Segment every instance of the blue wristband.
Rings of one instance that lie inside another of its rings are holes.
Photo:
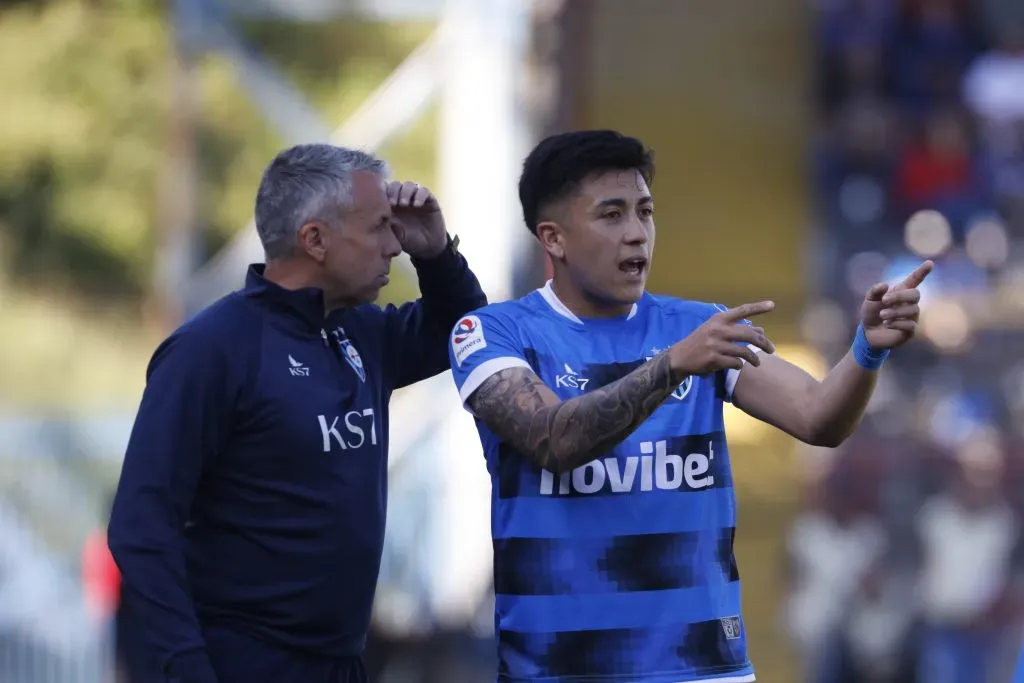
[[[889,355],[890,349],[875,349],[870,346],[865,333],[863,325],[858,325],[857,332],[852,347],[852,353],[854,358],[859,365],[864,368],[873,371],[878,370],[883,364]]]

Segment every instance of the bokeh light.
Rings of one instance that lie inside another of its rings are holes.
[[[906,246],[914,253],[926,258],[932,258],[942,254],[950,248],[953,242],[952,230],[948,220],[940,212],[933,210],[923,210],[914,214],[908,221],[905,227],[904,236]]]
[[[881,281],[888,265],[888,258],[880,252],[869,251],[856,254],[849,259],[846,265],[846,282],[852,293],[862,297],[871,286]]]
[[[869,223],[882,217],[886,208],[886,196],[885,189],[875,180],[867,176],[853,176],[844,182],[839,192],[839,203],[842,212],[851,223]]]
[[[994,218],[986,218],[973,222],[968,229],[965,238],[965,246],[966,252],[971,261],[980,268],[990,269],[996,269],[1004,265],[1009,255],[1010,249],[1009,237],[1002,221]]]
[[[848,317],[841,306],[833,301],[823,300],[810,305],[802,317],[800,325],[802,335],[809,343],[819,346],[828,346],[848,342]]]
[[[1015,264],[1003,271],[997,281],[995,290],[996,298],[1001,308],[1011,313],[1024,314],[1024,264]]]
[[[971,340],[972,326],[967,310],[960,303],[950,299],[940,299],[932,304],[927,311],[923,312],[921,319],[921,328],[924,335],[940,350],[946,353],[959,353],[967,349]]]

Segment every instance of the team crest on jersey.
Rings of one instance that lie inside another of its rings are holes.
[[[471,315],[463,318],[456,324],[452,332],[451,342],[454,358],[459,367],[468,356],[487,347],[481,321],[477,316]]]
[[[680,401],[686,398],[692,387],[693,381],[692,376],[687,376],[680,384],[671,396]],[[650,355],[646,356],[644,360],[650,361],[659,354],[663,352],[663,350],[656,347],[651,349]]]
[[[742,634],[742,622],[739,616],[729,616],[720,619],[724,634],[727,640],[735,640],[740,638]]]
[[[355,372],[361,381],[365,382],[365,370],[363,362],[359,353],[351,341],[346,338],[342,337],[339,341],[340,348],[346,361]]]

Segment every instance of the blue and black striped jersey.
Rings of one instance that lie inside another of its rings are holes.
[[[689,378],[639,429],[608,454],[561,476],[539,469],[501,440],[479,420],[477,424],[492,481],[492,530],[500,681],[676,683],[699,681],[742,683],[754,680],[740,609],[740,583],[733,551],[736,507],[722,412],[739,372]],[[450,353],[455,381],[464,402],[490,375],[510,367],[530,368],[563,399],[569,399],[621,378],[698,327],[721,308],[711,305],[645,294],[627,317],[581,321],[559,301],[549,285],[519,300],[490,305],[461,320],[452,331]]]

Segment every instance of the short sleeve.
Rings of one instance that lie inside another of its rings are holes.
[[[724,371],[722,382],[722,397],[724,401],[731,403],[735,387],[740,375],[741,369],[729,369]],[[712,314],[729,310],[728,307],[721,304],[714,304],[715,311]],[[761,349],[752,345],[747,346],[756,353],[760,353]],[[739,324],[752,325],[751,320],[744,320]],[[743,361],[744,365],[747,361]]]
[[[484,381],[499,371],[515,367],[531,368],[524,355],[523,349],[511,323],[503,316],[485,308],[462,318],[455,325],[450,335],[449,350],[452,372],[461,400],[465,403]]]

